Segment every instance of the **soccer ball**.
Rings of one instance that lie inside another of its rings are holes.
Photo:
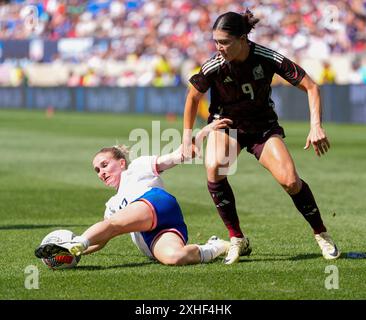
[[[66,269],[75,267],[80,260],[81,256],[76,257],[71,254],[66,250],[57,254],[51,258],[43,258],[41,259],[46,266],[53,270]],[[56,230],[45,236],[41,243],[41,245],[49,243],[55,243],[55,244],[63,242],[70,241],[75,237],[74,233],[68,230]]]

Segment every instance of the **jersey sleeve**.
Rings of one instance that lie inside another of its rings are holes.
[[[192,76],[189,80],[189,81],[198,91],[202,93],[206,93],[210,87],[210,83],[208,78],[206,77],[205,76],[201,68],[200,72]]]
[[[297,86],[302,80],[306,73],[301,67],[292,61],[281,54],[271,49],[262,46],[255,43],[254,48],[254,55],[259,56],[272,66],[273,71],[291,84]]]
[[[199,92],[204,93],[208,91],[214,81],[214,78],[217,73],[224,64],[225,62],[224,58],[219,54],[217,54],[211,58],[204,63],[201,67],[199,72],[191,77],[189,81]]]
[[[276,62],[275,72],[291,84],[295,86],[297,86],[301,81],[304,77],[306,73],[303,68],[302,68],[298,65],[292,61],[285,57],[283,57],[281,64],[277,63]]]
[[[132,171],[136,174],[138,174],[142,176],[150,175],[155,176],[159,176],[159,174],[157,170],[157,156],[142,156],[132,161],[128,168],[128,170]]]

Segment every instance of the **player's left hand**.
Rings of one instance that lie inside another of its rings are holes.
[[[319,156],[324,155],[329,149],[330,148],[330,144],[325,132],[325,131],[321,126],[317,126],[315,127],[311,127],[309,134],[307,138],[305,147],[303,148],[306,150],[312,145],[314,150],[318,157]]]
[[[202,158],[202,147],[204,139],[208,136],[210,132],[217,130],[223,129],[230,128],[230,125],[234,122],[230,119],[226,118],[221,118],[223,119],[216,119],[204,127],[197,133],[193,143],[194,144],[192,152],[193,152],[200,158]]]
[[[190,146],[190,150],[192,150],[188,153],[189,155],[189,157],[184,156],[184,147],[182,143],[176,151],[176,152],[180,154],[180,162],[182,163],[186,161],[189,161],[200,155],[200,151],[196,145],[195,143],[195,139],[193,136]]]
[[[216,119],[214,120],[203,128],[202,128],[200,133],[198,134],[206,137],[211,131],[229,128],[233,123],[234,122],[230,119],[226,118],[221,118],[223,119]]]

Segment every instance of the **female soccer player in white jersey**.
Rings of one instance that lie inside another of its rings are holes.
[[[308,96],[310,111],[310,131],[306,140],[305,150],[312,145],[317,155],[325,154],[330,146],[321,121],[321,101],[318,87],[301,67],[277,52],[248,40],[248,34],[259,20],[255,18],[251,12],[248,11],[242,14],[228,12],[219,16],[213,26],[213,37],[218,51],[213,57],[203,64],[199,72],[191,77],[190,81],[192,85],[186,100],[184,118],[183,152],[185,157],[189,157],[191,152],[191,133],[200,100],[209,89],[211,99],[208,122],[216,118],[224,117],[233,120],[231,128],[236,130],[237,136],[233,138],[228,130],[224,132],[216,131],[208,137],[206,152],[206,164],[208,189],[219,213],[229,232],[232,244],[225,261],[228,265],[238,261],[240,255],[249,255],[251,251],[249,241],[244,235],[239,224],[234,195],[224,170],[234,162],[242,149],[246,148],[248,152],[254,155],[263,167],[267,169],[290,196],[297,208],[312,228],[325,259],[337,259],[340,254],[322,221],[319,210],[309,186],[298,175],[292,158],[283,140],[285,136],[283,128],[278,124],[278,118],[274,110],[274,104],[271,98],[271,83],[273,75],[277,74],[293,85],[306,92]],[[224,161],[233,149],[231,161]]]
[[[98,176],[106,186],[115,188],[117,192],[107,203],[103,221],[97,223],[89,228],[80,236],[75,237],[72,242],[60,244],[49,243],[38,247],[35,251],[35,255],[39,258],[48,258],[67,248],[73,255],[88,254],[103,248],[109,240],[121,234],[130,233],[135,244],[145,255],[167,265],[182,265],[208,262],[227,252],[230,243],[213,236],[203,245],[187,244],[188,239],[187,228],[179,205],[175,197],[168,193],[164,188],[160,173],[182,162],[182,147],[170,154],[159,156],[142,156],[128,164],[127,149],[122,146],[102,148],[95,156],[93,160],[93,166]],[[227,119],[222,119],[204,127],[196,136],[196,141],[202,141],[209,131],[227,127],[231,121]]]

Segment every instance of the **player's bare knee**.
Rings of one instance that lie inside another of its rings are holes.
[[[301,188],[301,185],[296,177],[288,177],[282,181],[281,184],[282,186],[288,194],[295,194],[299,192]]]
[[[161,260],[162,263],[166,265],[177,266],[186,264],[185,263],[185,257],[186,257],[185,253],[180,250],[168,250],[170,251],[165,252],[164,256]]]
[[[217,176],[217,169],[212,167],[206,167],[207,177],[209,181],[215,181],[215,177]]]
[[[213,161],[212,162],[206,161],[205,165],[207,173],[210,174],[215,174],[218,170],[219,165],[218,164],[217,162]]]
[[[164,256],[161,260],[160,258],[160,262],[164,264],[165,265],[170,265],[172,266],[177,265],[177,259],[175,255],[170,255],[172,256]]]

